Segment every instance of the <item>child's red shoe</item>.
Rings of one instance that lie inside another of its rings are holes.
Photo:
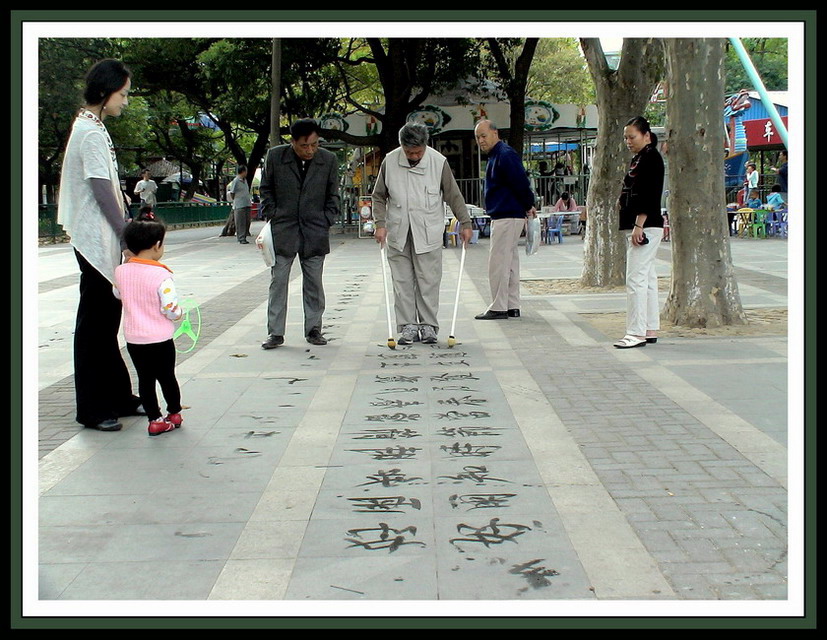
[[[174,430],[177,426],[165,418],[160,418],[156,420],[150,421],[148,427],[148,434],[151,436],[155,436],[168,431]]]
[[[176,429],[177,428],[180,427],[183,421],[183,419],[180,413],[175,413],[167,415],[166,420],[172,423]]]

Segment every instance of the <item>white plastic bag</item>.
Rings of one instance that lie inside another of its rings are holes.
[[[526,254],[530,256],[536,254],[539,248],[541,237],[540,220],[535,215],[527,219],[526,238]]]
[[[257,247],[262,253],[263,260],[268,267],[273,267],[275,264],[275,253],[270,225],[270,220],[266,223],[257,237],[255,243]]]

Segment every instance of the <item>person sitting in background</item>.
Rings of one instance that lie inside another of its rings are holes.
[[[572,196],[567,192],[563,192],[558,200],[555,204],[552,209],[553,212],[571,212],[578,211],[578,205]]]
[[[759,209],[764,208],[760,198],[757,189],[750,190],[749,197],[745,203],[745,207],[753,209]]]
[[[772,186],[771,193],[768,195],[766,207],[774,210],[786,208],[786,203],[781,192],[781,185],[777,184]]]

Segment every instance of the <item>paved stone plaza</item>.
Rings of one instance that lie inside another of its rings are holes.
[[[266,614],[319,615],[318,600],[368,615],[386,614],[393,607],[433,607],[444,616],[474,602],[550,615],[570,615],[580,607],[597,612],[641,606],[647,614],[704,604],[727,616],[737,602],[757,612],[783,611],[796,594],[788,535],[788,487],[788,449],[800,445],[803,426],[788,413],[788,343],[786,335],[668,338],[642,349],[620,350],[588,320],[588,314],[626,309],[622,292],[525,296],[522,318],[488,322],[472,320],[487,305],[487,239],[468,249],[454,348],[447,347],[461,250],[445,249],[439,344],[389,348],[378,246],[371,240],[335,234],[326,266],[326,347],[310,346],[302,337],[300,270],[294,265],[286,345],[264,352],[268,272],[254,245],[242,246],[206,229],[169,232],[165,262],[173,269],[181,297],[199,302],[202,333],[194,350],[179,355],[177,371],[186,410],[182,429],[148,438],[144,418],[126,418],[122,432],[100,433],[74,423],[71,339],[77,295],[77,267],[68,245],[39,248],[38,397],[39,437],[26,433],[39,481],[36,605],[54,613],[77,611],[84,600],[122,613],[149,601],[187,601],[209,615],[247,604]],[[746,308],[788,306],[787,240],[735,239],[732,249],[742,300]],[[576,278],[581,270],[582,239],[568,237],[523,260],[523,278]],[[659,255],[659,270],[668,276],[671,246],[665,243]]]

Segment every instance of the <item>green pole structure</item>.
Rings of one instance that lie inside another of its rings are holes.
[[[760,77],[740,39],[741,38],[729,38],[743,66],[754,86],[758,92],[780,136],[785,147],[788,147],[788,141],[787,130],[774,104],[770,98]]]

